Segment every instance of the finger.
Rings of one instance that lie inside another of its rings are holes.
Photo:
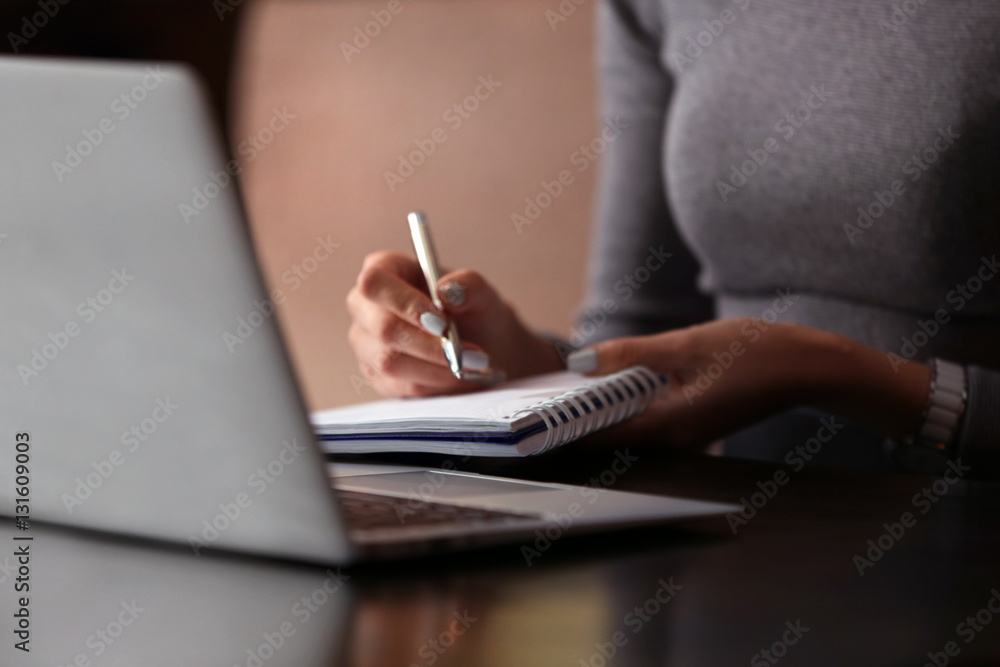
[[[658,372],[666,373],[680,366],[682,345],[680,338],[683,333],[679,331],[650,336],[628,337],[606,341],[571,353],[567,358],[567,368],[572,371],[589,375],[604,375],[622,370],[632,366],[641,365]]]
[[[359,360],[359,366],[365,379],[382,392],[394,395],[426,395],[429,389],[439,393],[450,393],[469,389],[469,384],[455,377],[447,366],[417,358],[399,349],[390,349],[379,345],[371,337],[352,334],[351,341]]]
[[[423,292],[427,290],[426,282],[418,261],[411,255],[396,251],[381,250],[369,254],[363,259],[362,270],[373,268],[379,269],[396,275]]]
[[[401,352],[425,361],[443,366],[449,365],[442,346],[442,339],[415,327],[389,312],[378,308],[368,307],[360,310],[354,317],[354,324],[361,330],[354,335],[362,335],[372,338],[386,353]],[[479,345],[463,341],[460,345],[462,352],[462,367],[467,370],[483,371],[490,367],[489,357]]]
[[[359,364],[372,375],[377,374],[392,375],[396,373],[395,360],[406,355],[439,367],[439,369],[447,369],[447,377],[454,377],[441,346],[441,339],[430,337],[430,348],[425,352],[426,358],[420,356],[406,343],[426,334],[410,326],[411,336],[405,334],[395,337],[398,342],[384,344],[354,321],[348,332],[348,339],[359,360]],[[462,346],[462,368],[467,371],[481,372],[491,370],[489,356],[477,345],[467,343]],[[484,380],[482,376],[469,375],[465,381],[480,383]]]
[[[465,393],[479,388],[479,386],[472,383],[460,380],[449,374],[448,379],[440,384],[433,378],[422,375],[415,379],[408,377],[399,377],[384,375],[376,375],[371,384],[376,390],[385,395],[407,397],[424,397]],[[408,360],[403,358],[400,365],[404,367],[412,360],[416,365],[426,363],[412,358]]]
[[[361,269],[355,289],[362,298],[377,306],[385,309],[414,326],[419,327],[433,335],[439,336],[445,331],[446,323],[444,314],[434,306],[429,296],[402,278],[398,274],[378,266],[371,266]]]
[[[494,313],[502,304],[499,295],[487,281],[477,272],[467,269],[461,269],[452,272],[442,277],[437,284],[438,293],[447,311],[456,314],[464,314],[474,315]]]
[[[364,335],[372,339],[379,348],[391,353],[405,353],[420,359],[443,366],[447,366],[447,361],[442,348],[441,338],[411,324],[390,311],[369,303],[367,307],[360,309],[354,316],[354,323]]]

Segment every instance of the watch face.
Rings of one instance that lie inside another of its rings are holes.
[[[946,470],[949,458],[945,452],[935,448],[918,445],[904,445],[896,444],[890,454],[893,461],[901,470],[921,474],[939,476]]]

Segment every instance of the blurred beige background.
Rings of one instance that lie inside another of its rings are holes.
[[[350,322],[343,302],[367,253],[384,247],[411,252],[404,214],[417,207],[429,214],[442,263],[451,268],[466,266],[482,271],[534,327],[565,334],[581,297],[596,164],[581,173],[570,162],[571,154],[598,134],[593,65],[593,0],[587,0],[553,30],[545,11],[559,11],[557,0],[453,1],[440,0],[310,1],[259,0],[246,8],[233,87],[233,151],[244,165],[243,186],[257,248],[269,283],[287,298],[277,309],[311,410],[375,399],[377,395],[362,379],[345,335]],[[561,170],[571,171],[574,181],[519,234],[512,220]],[[425,147],[435,128],[444,139],[415,171],[390,189],[385,172],[399,172],[399,158]],[[489,77],[500,86],[479,87],[481,100],[467,98]],[[464,103],[462,115],[451,107]],[[376,37],[358,37],[366,29]]]

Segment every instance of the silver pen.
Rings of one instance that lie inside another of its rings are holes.
[[[436,287],[441,275],[440,268],[428,225],[424,213],[415,210],[407,215],[413,244],[430,293],[431,298],[436,308],[444,313],[444,308]],[[459,379],[465,379],[462,367],[462,352],[457,329],[452,318],[448,318],[447,328],[441,338],[442,346],[451,371]]]

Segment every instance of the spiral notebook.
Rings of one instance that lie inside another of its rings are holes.
[[[525,456],[547,451],[638,414],[666,390],[666,379],[645,368],[636,366],[608,376],[592,378],[569,372],[548,374],[503,384],[492,389],[461,395],[413,399],[392,399],[312,413],[311,421],[325,451],[329,453],[419,452],[476,456]]]

